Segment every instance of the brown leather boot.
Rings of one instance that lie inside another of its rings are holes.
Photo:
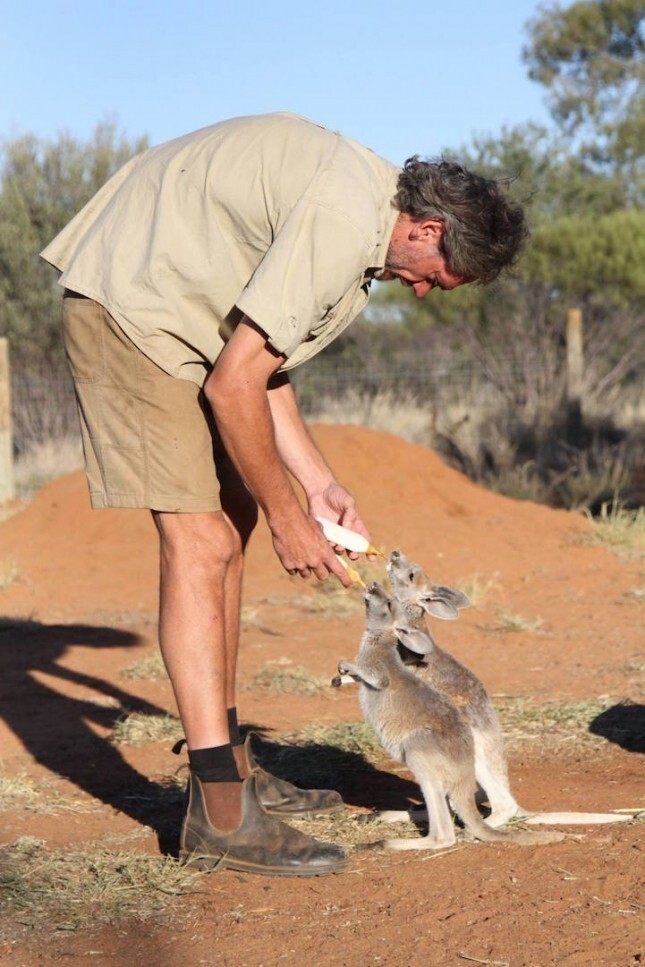
[[[331,790],[303,790],[287,781],[274,776],[262,768],[257,761],[252,750],[252,741],[256,734],[249,732],[243,745],[232,747],[240,775],[244,778],[253,774],[256,778],[257,795],[262,807],[270,813],[287,817],[304,817],[317,814],[338,812],[344,808],[344,803],[338,792]]]
[[[345,852],[335,844],[324,843],[302,833],[267,813],[258,802],[255,774],[244,781],[242,795],[242,818],[238,829],[227,833],[221,832],[212,825],[208,816],[200,780],[191,773],[187,808],[182,825],[179,858],[182,863],[206,872],[227,869],[274,876],[315,876],[340,872],[348,868],[349,861]]]

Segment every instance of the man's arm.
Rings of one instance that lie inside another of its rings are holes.
[[[265,334],[249,320],[243,317],[218,359],[204,387],[205,395],[211,406],[226,449],[247,485],[264,512],[273,537],[274,547],[285,569],[306,576],[313,572],[321,581],[333,573],[348,587],[352,582],[339,562],[316,521],[301,509],[277,448],[273,417],[269,403],[267,383],[282,361],[282,357],[275,353],[267,343]],[[322,480],[319,471],[311,471],[311,480]]]
[[[313,516],[324,517],[360,533],[370,540],[370,535],[358,513],[353,496],[340,484],[318,448],[302,418],[293,390],[286,374],[280,374],[270,385],[268,397],[275,430],[276,445],[283,463],[302,486],[308,502],[310,512]],[[349,557],[358,558],[358,554],[350,552]]]

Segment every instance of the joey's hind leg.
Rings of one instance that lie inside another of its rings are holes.
[[[475,767],[476,779],[491,807],[491,812],[485,821],[491,828],[498,828],[522,811],[510,791],[508,774],[501,736],[489,735],[474,732],[475,746]]]
[[[423,838],[389,839],[384,841],[383,846],[397,851],[410,850],[442,849],[454,845],[456,838],[452,817],[448,804],[444,787],[432,774],[428,767],[428,762],[425,757],[409,755],[408,764],[421,788],[426,803],[429,825],[428,834]]]

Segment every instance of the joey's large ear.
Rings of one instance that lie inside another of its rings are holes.
[[[445,586],[433,586],[433,595],[452,604],[459,610],[470,607],[471,603],[466,594],[460,590]]]
[[[439,597],[433,592],[421,596],[418,600],[419,605],[430,615],[436,617],[446,620],[456,620],[458,617],[458,611],[456,606],[442,597]]]
[[[425,655],[432,651],[435,645],[431,635],[426,631],[405,626],[396,625],[394,629],[398,639],[405,647],[414,652],[421,655]]]

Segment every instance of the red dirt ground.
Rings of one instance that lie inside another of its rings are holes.
[[[199,965],[339,964],[418,965],[505,964],[511,967],[633,967],[644,962],[642,823],[576,829],[584,837],[540,847],[471,844],[447,854],[355,852],[349,874],[310,880],[279,880],[225,872],[199,879],[199,895],[177,899],[177,922],[131,923],[72,934],[23,931],[0,948],[0,964]],[[141,819],[122,806],[129,789],[177,769],[167,743],[116,748],[107,741],[120,707],[176,712],[168,683],[123,679],[120,671],[154,646],[157,584],[156,538],[147,512],[91,510],[81,472],[53,482],[0,526],[0,563],[15,562],[18,578],[0,591],[1,614],[32,622],[3,630],[0,663],[2,774],[52,780],[64,795],[91,797],[99,808],[64,819],[26,811],[1,813],[0,845],[26,834],[45,839],[50,846],[80,845],[141,829]],[[355,495],[378,547],[403,550],[443,584],[494,583],[482,604],[436,630],[439,641],[481,676],[493,696],[528,697],[534,702],[632,701],[634,717],[642,710],[642,590],[645,565],[583,542],[592,525],[583,517],[493,495],[447,467],[429,449],[358,427],[315,427],[314,434],[338,476]],[[282,572],[262,523],[250,543],[244,601],[260,615],[243,633],[239,682],[247,686],[268,661],[287,660],[318,676],[332,676],[339,659],[354,657],[362,626],[361,613],[332,617],[260,600],[270,595],[284,599],[314,590]],[[587,749],[571,743],[510,753],[511,777],[521,802],[530,808],[607,809],[645,805],[643,758],[626,742],[606,741]],[[360,714],[354,689],[297,697],[243,687],[238,701],[242,721],[262,726],[274,738],[310,724],[359,721]],[[341,789],[352,808],[407,801],[410,786],[386,757],[367,789]],[[495,630],[499,607],[542,623],[540,631],[502,634]],[[151,828],[141,848],[158,856],[158,839]]]

